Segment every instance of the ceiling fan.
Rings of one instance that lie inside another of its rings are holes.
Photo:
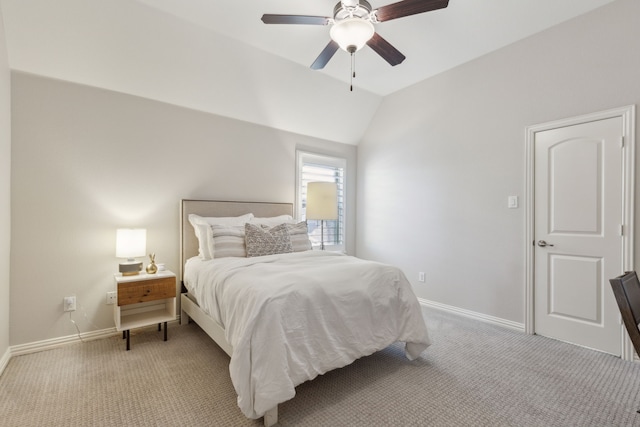
[[[262,15],[262,21],[267,24],[331,25],[330,34],[331,40],[310,67],[315,70],[323,69],[339,48],[341,48],[352,55],[366,44],[391,65],[395,66],[403,62],[406,57],[377,33],[373,30],[375,24],[403,17],[448,7],[449,0],[404,0],[375,9],[365,0],[341,0],[334,8],[333,18],[318,16],[296,15],[266,14]]]

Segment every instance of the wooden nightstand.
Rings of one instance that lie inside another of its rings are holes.
[[[123,339],[126,338],[126,350],[130,350],[130,329],[157,324],[160,331],[162,322],[164,325],[164,340],[167,341],[167,322],[176,319],[176,275],[170,271],[160,271],[155,274],[142,274],[130,276],[115,275],[117,298],[117,304],[114,308],[114,318],[117,330],[123,332]]]

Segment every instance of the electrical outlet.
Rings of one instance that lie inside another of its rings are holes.
[[[76,297],[74,296],[67,296],[69,297],[64,297],[63,301],[64,307],[64,311],[66,312],[75,311],[76,309]]]
[[[418,277],[419,282],[425,282],[425,273],[423,272],[419,272],[419,279]]]
[[[117,295],[115,291],[111,291],[106,293],[106,304],[111,305],[115,304],[116,303]]]

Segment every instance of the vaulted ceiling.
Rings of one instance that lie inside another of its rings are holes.
[[[350,56],[339,50],[323,70],[315,71],[308,68],[329,41],[329,28],[325,26],[297,25],[264,25],[260,19],[263,13],[331,16],[336,0],[267,0],[247,2],[212,0],[0,0],[5,27],[10,67],[14,70],[131,94],[318,138],[353,144],[358,143],[384,97],[430,77],[606,4],[615,0],[450,0],[448,8],[376,24],[376,31],[408,58],[393,68],[367,46],[355,54],[357,75],[353,92],[349,92]],[[374,9],[391,2],[368,0]]]

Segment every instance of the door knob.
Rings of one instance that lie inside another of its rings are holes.
[[[548,246],[552,247],[554,246],[553,244],[549,244],[545,241],[543,240],[539,240],[537,243],[539,247],[544,247]]]

